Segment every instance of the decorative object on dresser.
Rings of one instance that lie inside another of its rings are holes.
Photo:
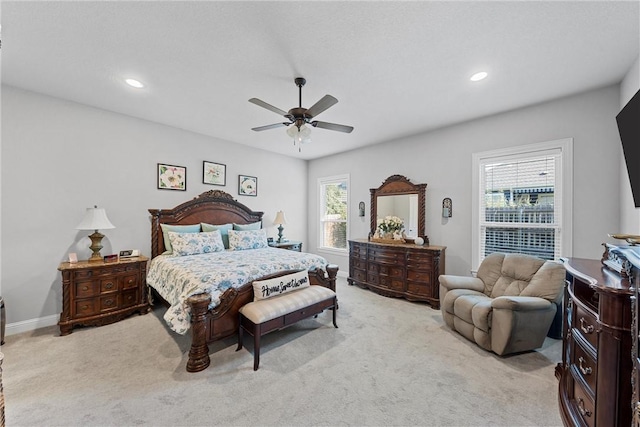
[[[212,295],[208,293],[197,293],[185,299],[183,305],[188,307],[190,318],[191,342],[186,370],[190,372],[197,372],[206,369],[210,362],[208,344],[225,338],[237,334],[239,323],[239,308],[254,299],[252,281],[259,278],[253,278],[238,287],[231,287],[215,297],[220,302],[212,305]],[[210,190],[171,209],[148,209],[151,216],[151,237],[152,259],[160,258],[165,251],[165,242],[163,236],[163,226],[169,224],[174,227],[189,227],[193,225],[213,227],[221,229],[231,224],[235,230],[261,224],[263,213],[253,211],[246,206],[238,202],[228,193],[218,190]],[[327,263],[325,268],[309,268],[309,284],[323,286],[335,291],[335,286],[338,267]],[[310,254],[298,254],[288,250],[281,258],[290,264],[294,259],[299,263],[309,258]],[[221,251],[230,261],[234,253],[241,254],[248,251]],[[156,290],[152,289],[153,295],[166,305],[172,305],[161,297]],[[257,251],[275,250],[268,248],[262,248]],[[286,270],[293,267],[285,267],[276,271]],[[267,239],[265,234],[264,241],[266,247]],[[149,277],[153,273],[150,268]],[[263,230],[248,230],[257,232]]]
[[[269,246],[277,248],[295,251],[300,252],[302,252],[302,242],[298,241],[286,240],[285,241],[279,242],[273,242],[269,243]]]
[[[282,242],[283,233],[283,225],[287,223],[286,220],[285,215],[283,211],[278,211],[275,218],[273,223],[274,225],[278,225],[278,238],[277,242],[280,243]]]
[[[90,247],[93,253],[88,262],[102,262],[103,260],[100,251],[103,247],[101,242],[104,237],[105,236],[97,231],[100,229],[113,229],[116,227],[108,220],[105,209],[95,207],[91,208],[87,208],[83,219],[76,229],[81,230],[94,230],[94,233],[88,236],[91,240],[92,243]]]
[[[413,238],[420,237],[426,240],[425,231],[426,190],[427,184],[412,184],[406,177],[399,175],[392,175],[385,180],[379,188],[370,189],[371,197],[371,208],[370,229],[371,235],[375,234],[378,228],[378,221],[387,216],[393,216],[398,217],[403,220],[404,231],[406,235]]]
[[[369,289],[381,295],[392,297],[401,297],[411,301],[422,301],[426,302],[436,309],[440,307],[438,277],[445,272],[445,247],[439,246],[420,246],[413,244],[388,244],[363,240],[349,240],[349,272],[348,283]]]
[[[224,186],[226,185],[226,165],[218,163],[206,161],[203,161],[203,183],[206,184]]]
[[[146,314],[149,310],[146,285],[146,267],[148,258],[140,256],[110,263],[81,261],[76,263],[62,262],[58,268],[62,275],[62,296],[63,310],[60,316],[59,326],[61,336],[70,334],[73,327],[80,325],[89,326],[101,326],[119,321],[135,312]]]
[[[476,277],[446,275],[440,276],[440,286],[441,308],[443,319],[450,328],[481,347],[501,356],[514,353],[533,350],[542,346],[556,314],[557,306],[561,300],[565,276],[565,270],[562,264],[523,254],[493,253],[484,258],[478,269]]]
[[[179,166],[157,163],[158,172],[157,170],[157,177],[158,181],[157,185],[157,189],[186,191],[186,179],[187,167]]]
[[[556,366],[556,375],[559,379],[559,399],[560,411],[564,424],[568,426],[587,426],[591,427],[630,426],[632,421],[632,368],[635,358],[631,357],[634,338],[632,334],[632,300],[634,291],[630,286],[629,280],[619,273],[625,260],[611,251],[616,247],[607,244],[602,260],[567,258],[562,259],[567,271],[567,280],[564,299],[563,340],[562,361]]]

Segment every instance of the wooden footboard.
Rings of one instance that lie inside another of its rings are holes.
[[[239,308],[253,300],[253,285],[249,283],[237,289],[233,288],[227,290],[221,297],[221,303],[215,308],[207,310],[211,300],[209,295],[205,294],[194,295],[186,300],[191,309],[191,323],[192,341],[186,368],[188,372],[198,372],[207,368],[210,364],[209,349],[207,344],[237,334],[239,323]],[[335,291],[338,266],[329,264],[326,271],[319,269],[309,271],[310,284],[323,286]],[[288,270],[266,276],[260,280],[277,277],[295,272]]]

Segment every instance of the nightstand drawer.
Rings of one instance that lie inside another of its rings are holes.
[[[114,278],[104,279],[100,281],[100,292],[101,294],[105,293],[114,292],[118,290],[118,286],[117,277],[112,277]]]
[[[96,299],[88,299],[86,300],[77,300],[75,303],[75,313],[76,317],[84,317],[94,315],[100,313],[96,305]]]
[[[594,393],[596,389],[597,365],[594,359],[589,354],[580,344],[573,339],[573,356],[574,360],[571,361],[571,367],[575,369],[576,375],[584,381],[589,388],[590,393]]]
[[[128,289],[135,288],[138,286],[137,275],[127,275],[129,276],[124,276],[122,279],[122,289]]]
[[[83,298],[95,296],[100,293],[100,288],[98,283],[90,281],[81,282],[75,283],[74,288],[74,296],[77,298]]]
[[[99,300],[100,308],[100,312],[102,312],[114,310],[118,308],[118,299],[119,295],[117,294],[113,294],[115,295],[109,295],[100,297]]]
[[[575,331],[593,346],[594,351],[598,347],[596,326],[597,327],[596,316],[578,303],[574,301],[574,311],[572,319],[574,331]]]
[[[138,290],[136,289],[131,289],[124,292],[123,291],[122,298],[122,303],[121,305],[124,309],[124,307],[128,307],[134,305],[138,302]]]

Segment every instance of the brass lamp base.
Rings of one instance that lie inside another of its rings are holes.
[[[96,230],[92,234],[88,236],[92,242],[90,248],[93,252],[92,256],[87,260],[90,262],[95,262],[104,261],[99,251],[104,247],[100,244],[104,236]]]

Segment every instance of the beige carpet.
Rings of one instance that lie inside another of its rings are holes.
[[[235,338],[212,346],[212,365],[206,371],[192,374],[185,371],[187,339],[170,332],[162,321],[163,309],[98,328],[78,328],[69,336],[59,337],[57,327],[7,337],[4,347],[4,384],[7,426],[99,426],[150,425],[155,426],[244,425],[320,425],[543,426],[560,425],[554,367],[560,359],[561,341],[548,339],[540,351],[503,358],[490,354],[444,327],[440,313],[423,304],[382,297],[366,290],[348,286],[345,279],[339,279],[338,330],[332,327],[329,312],[264,337],[260,370],[253,372],[250,336],[243,351],[235,352]]]

